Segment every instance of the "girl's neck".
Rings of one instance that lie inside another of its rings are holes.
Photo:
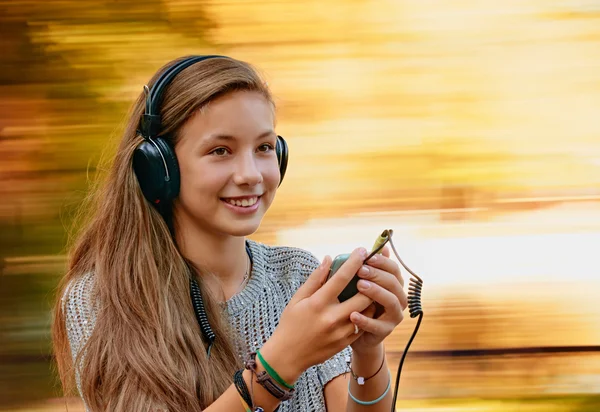
[[[176,230],[177,243],[182,255],[203,272],[208,271],[215,276],[205,276],[202,280],[205,286],[209,288],[215,297],[219,300],[227,300],[241,289],[241,284],[245,275],[250,270],[248,257],[245,246],[245,238],[235,236],[212,233],[196,230],[190,225],[185,225],[185,229]]]

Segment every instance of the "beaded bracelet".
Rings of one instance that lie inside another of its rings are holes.
[[[253,410],[250,408],[241,396],[239,396],[243,407],[245,408],[245,412],[264,412],[264,410],[263,408],[258,406]]]
[[[352,400],[357,403],[361,405],[370,406],[368,405],[373,405],[381,401],[388,393],[391,387],[391,375],[389,371],[388,372],[389,378],[387,387],[383,394],[381,396],[374,400],[370,401],[362,401],[353,396],[351,392],[350,391],[350,386],[351,382],[349,380],[348,385],[348,393]]]
[[[252,412],[252,411],[246,402],[240,394],[238,392],[238,395],[242,404],[242,405],[244,408],[245,412]]]

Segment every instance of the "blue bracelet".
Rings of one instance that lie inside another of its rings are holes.
[[[388,371],[389,379],[387,387],[384,393],[378,398],[372,401],[363,401],[359,400],[352,395],[350,391],[350,388],[351,380],[349,380],[348,387],[348,393],[352,400],[357,403],[361,405],[372,405],[377,403],[381,401],[388,393],[391,387],[391,375],[389,371],[388,369]]]

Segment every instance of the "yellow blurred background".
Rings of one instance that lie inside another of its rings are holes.
[[[424,279],[423,301],[425,318],[405,363],[399,393],[398,410],[467,411],[555,411],[584,412],[600,410],[600,269],[597,256],[600,235],[600,1],[596,0],[351,0],[261,1],[117,0],[1,1],[0,9],[0,410],[50,411],[81,408],[77,399],[63,400],[52,369],[49,329],[53,289],[63,272],[68,226],[102,158],[113,152],[128,108],[154,71],[170,59],[187,54],[224,54],[253,63],[263,73],[274,93],[278,107],[278,131],[289,142],[291,157],[286,179],[260,230],[251,237],[262,242],[304,247],[320,257],[347,252],[358,245],[369,246],[384,228],[395,229],[394,242],[404,261]],[[415,321],[407,318],[386,342],[393,375]]]

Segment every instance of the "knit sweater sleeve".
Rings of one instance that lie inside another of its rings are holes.
[[[70,282],[63,295],[62,300],[62,304],[65,320],[67,332],[75,372],[76,386],[81,395],[81,383],[80,368],[83,362],[84,353],[81,353],[78,364],[75,364],[78,356],[87,342],[94,328],[96,319],[96,312],[92,306],[91,301],[91,292],[93,288],[94,280],[92,272],[85,275]]]

